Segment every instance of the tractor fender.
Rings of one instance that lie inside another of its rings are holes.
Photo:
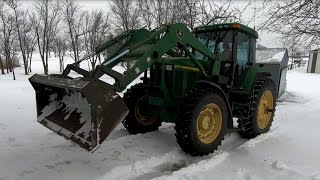
[[[197,81],[195,87],[204,86],[210,86],[214,88],[219,92],[220,92],[226,103],[228,110],[229,113],[227,125],[229,130],[230,129],[234,128],[233,127],[233,120],[232,109],[231,107],[228,99],[227,96],[220,86],[213,82],[204,80],[199,80],[201,81]]]
[[[257,74],[257,78],[260,78],[267,77],[271,76],[271,73],[267,72],[263,72],[265,71],[262,72],[258,72]]]

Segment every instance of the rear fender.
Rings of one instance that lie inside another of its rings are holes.
[[[264,78],[268,78],[272,75],[268,72],[265,72],[261,67],[250,67],[246,73],[242,83],[241,84],[240,90],[249,93],[251,93],[252,90],[255,85],[255,84],[258,79]]]

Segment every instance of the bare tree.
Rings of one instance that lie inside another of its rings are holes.
[[[67,49],[66,37],[62,36],[58,37],[56,37],[55,40],[54,46],[55,46],[57,54],[58,54],[60,70],[60,72],[63,72],[64,68],[64,59],[66,55]]]
[[[37,43],[39,51],[43,65],[44,70],[44,74],[48,74],[48,65],[49,51],[50,43],[53,43],[53,39],[55,30],[59,22],[59,20],[58,16],[60,7],[59,6],[59,2],[58,0],[54,1],[46,0],[37,0],[35,4],[36,14],[36,18],[34,23],[35,25],[34,26],[36,34]]]
[[[84,43],[86,54],[88,54],[95,51],[95,47],[103,42],[107,38],[110,33],[109,14],[105,14],[103,11],[99,10],[94,10],[90,12],[86,11],[83,19],[84,19],[83,29]],[[100,54],[89,59],[92,69],[94,69],[96,64],[99,59],[100,62]]]
[[[271,7],[269,12],[270,18],[259,28],[264,28],[274,32],[280,33],[282,36],[282,41],[287,44],[295,44],[295,46],[299,46],[304,45],[307,47],[320,44],[320,16],[319,12],[320,8],[320,1],[316,0],[293,0],[289,1],[270,1],[268,2]]]
[[[137,8],[136,3],[134,0],[112,0],[111,8],[111,12],[113,13],[115,20],[115,24],[114,22],[115,28],[115,30],[118,32],[125,32],[129,30],[138,28],[140,25],[139,13],[139,9]]]
[[[198,19],[201,13],[201,0],[184,0],[185,8],[184,21],[190,28],[193,28],[197,23],[198,25]]]
[[[29,73],[32,72],[32,68],[31,66],[33,54],[36,44],[36,36],[34,32],[29,36],[27,36],[24,42],[25,42],[25,44],[27,51],[26,49],[27,55],[27,59],[29,62],[29,66],[28,71]]]
[[[186,24],[190,27],[193,28],[197,23],[197,17],[199,16],[200,12],[200,0],[156,0],[152,2],[153,11],[154,11],[153,15],[154,21],[156,21],[157,26],[161,26],[163,24],[174,23],[181,22]]]
[[[248,1],[248,2],[244,8],[240,8],[233,6],[233,1],[231,0],[222,0],[216,1],[218,0],[202,0],[200,5],[201,11],[201,16],[199,16],[200,22],[201,25],[205,25],[218,23],[231,22],[242,22],[242,13],[248,8],[252,1]]]
[[[12,1],[7,1],[7,3],[11,8],[13,11],[15,30],[15,31],[17,35],[19,43],[18,42],[19,49],[21,52],[22,57],[24,66],[25,74],[28,75],[29,67],[29,60],[28,56],[30,55],[29,49],[29,45],[33,43],[28,40],[33,39],[29,37],[32,36],[32,24],[30,23],[28,11],[25,10],[21,8],[21,4],[16,0],[10,0]]]
[[[154,19],[152,15],[154,10],[152,8],[152,1],[148,0],[138,0],[137,3],[138,1],[138,6],[140,14],[142,21],[143,24],[147,24],[145,25],[149,28],[147,29],[152,29],[152,24],[153,26]]]
[[[247,8],[251,5],[251,1],[248,1],[245,7],[240,8],[234,5],[232,0],[218,0],[220,1],[212,0],[155,0],[151,1],[143,0],[138,0],[138,5],[141,18],[143,24],[149,27],[154,26],[158,27],[164,24],[168,24],[173,23],[182,22],[186,24],[191,28],[196,26],[203,25],[226,22],[242,22],[242,15]]]
[[[7,7],[5,2],[4,1],[0,1],[0,19],[1,23],[0,34],[0,49],[2,49],[3,54],[5,58],[5,63],[7,71],[7,73],[12,72],[13,68],[13,65],[11,57],[12,45],[15,37],[14,36],[14,18],[9,11],[10,10],[9,7]]]
[[[37,43],[37,35],[36,28],[32,28],[30,36],[27,36],[26,38],[26,42],[30,42],[25,44],[27,44],[27,49],[28,54],[27,55],[27,59],[29,59],[29,67],[28,71],[31,72],[32,72],[32,61],[33,53],[35,50]],[[30,12],[32,13],[29,13],[29,18],[31,26],[32,27],[36,27],[37,23],[36,16],[35,18],[36,14],[34,12]]]
[[[68,31],[69,39],[69,43],[72,49],[73,54],[72,56],[76,63],[79,59],[79,45],[78,36],[80,28],[82,17],[83,19],[83,15],[80,15],[80,7],[78,3],[74,0],[64,0],[63,3],[62,11],[63,13],[63,19],[66,24],[68,28],[67,33]]]
[[[170,22],[169,18],[170,14],[171,0],[153,0],[151,4],[153,11],[152,16],[153,14],[153,19],[155,20],[156,24],[157,28],[158,27],[164,24],[168,24]]]

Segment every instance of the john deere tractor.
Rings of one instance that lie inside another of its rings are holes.
[[[273,81],[274,75],[263,70],[263,64],[256,65],[255,60],[256,40],[258,36],[257,32],[247,26],[236,23],[217,24],[199,27],[190,31],[186,25],[178,23],[160,27],[151,31],[144,29],[133,30],[122,34],[97,47],[96,51],[73,64],[69,64],[62,74],[56,74],[45,76],[37,74],[31,77],[30,81],[36,92],[38,122],[60,135],[76,143],[88,151],[95,151],[117,125],[121,122],[131,134],[144,133],[157,130],[163,121],[175,123],[176,139],[182,150],[193,155],[203,155],[213,152],[220,144],[228,130],[234,129],[233,117],[238,119],[238,128],[241,135],[246,138],[253,138],[269,130],[274,116],[277,95],[278,83]],[[78,66],[82,61],[103,52],[108,55],[104,62],[91,71],[86,71]],[[122,63],[128,67],[124,73],[117,72],[114,67]],[[114,83],[110,84],[103,81],[102,75],[107,75],[114,79]],[[139,77],[143,82],[134,85],[128,89],[128,85]],[[75,78],[70,76],[70,71],[74,71],[82,76]],[[118,93],[127,89],[122,99]]]

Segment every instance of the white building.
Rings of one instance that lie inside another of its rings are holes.
[[[316,73],[320,74],[320,49],[316,49],[311,51],[310,52],[307,71],[309,73]]]

